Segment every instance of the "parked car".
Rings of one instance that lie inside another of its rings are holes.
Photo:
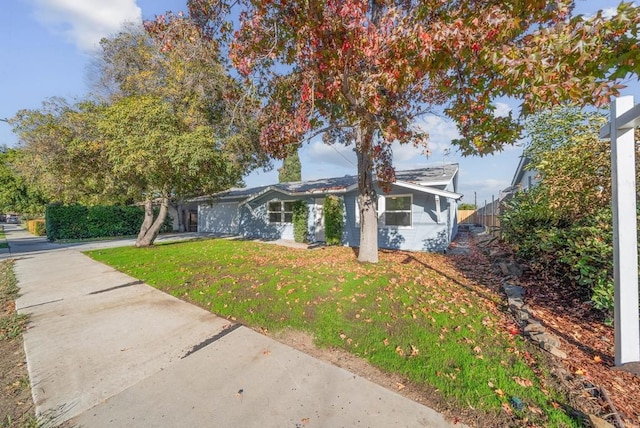
[[[17,214],[6,214],[5,222],[8,224],[18,224],[19,222],[19,218]]]

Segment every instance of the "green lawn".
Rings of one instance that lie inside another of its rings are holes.
[[[274,331],[289,327],[312,333],[318,346],[339,347],[364,358],[385,371],[398,373],[415,382],[436,388],[448,402],[453,400],[457,406],[492,412],[513,412],[515,421],[551,426],[579,426],[563,410],[564,398],[548,391],[537,360],[537,351],[527,352],[520,336],[509,334],[508,320],[501,310],[501,299],[463,276],[444,255],[391,252],[382,253],[379,265],[365,265],[357,263],[352,249],[339,247],[310,250],[300,250],[260,243],[214,239],[161,245],[146,249],[122,248],[93,251],[89,255],[173,295],[206,308],[212,312],[260,330]]]

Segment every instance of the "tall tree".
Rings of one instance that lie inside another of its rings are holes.
[[[163,205],[167,193],[177,200],[203,193],[220,191],[240,182],[242,175],[259,166],[267,166],[268,160],[259,143],[255,118],[258,104],[254,98],[245,95],[237,81],[230,76],[224,66],[224,58],[220,55],[217,42],[188,16],[168,14],[153,22],[146,22],[143,30],[124,31],[112,39],[104,39],[101,43],[103,50],[103,80],[107,87],[116,88],[111,98],[133,97],[130,102],[119,104],[120,108],[134,108],[137,103],[151,99],[164,103],[179,124],[176,130],[185,137],[178,142],[172,139],[174,146],[172,165],[184,174],[184,166],[175,165],[177,153],[185,157],[179,162],[190,162],[188,176],[175,176],[171,188],[167,189],[167,183],[159,187],[153,187],[146,192],[145,205],[149,207],[153,198],[163,195]],[[161,209],[159,217],[154,220],[148,207],[137,245],[147,245],[152,242],[166,212]],[[119,130],[114,136],[121,141],[132,141],[145,136],[123,134]],[[147,145],[150,157],[157,157],[167,153]],[[167,35],[180,35],[171,43],[165,43],[162,38]],[[194,145],[192,153],[180,145],[190,141]],[[159,147],[166,147],[152,133],[147,138],[156,141]],[[196,166],[201,169],[201,176],[194,176]],[[209,150],[216,152],[205,154],[207,138]],[[148,115],[148,124],[152,125],[154,119]],[[136,120],[135,115],[128,115],[127,119]],[[146,130],[151,133],[155,128],[150,126]],[[143,238],[146,229],[150,238]],[[193,139],[202,138],[201,145]],[[128,131],[138,132],[135,126]],[[227,162],[223,169],[221,162]]]
[[[11,121],[14,131],[19,137],[20,156],[16,163],[17,169],[28,185],[37,187],[49,201],[90,204],[101,203],[123,203],[127,201],[126,187],[114,177],[109,168],[103,145],[99,138],[97,130],[97,119],[103,107],[91,101],[84,101],[73,105],[61,98],[52,98],[42,103],[42,107],[38,109],[18,111]]]
[[[610,143],[599,138],[599,129],[608,122],[608,117],[601,112],[584,110],[575,106],[561,105],[537,113],[529,117],[525,123],[525,129],[530,141],[523,154],[531,160],[529,165],[540,173],[542,180],[538,187],[537,197],[551,218],[575,222],[586,216],[592,216],[598,211],[611,205],[611,176]]]
[[[495,99],[505,96],[523,99],[522,112],[526,114],[546,105],[573,98],[583,103],[604,103],[620,88],[611,82],[639,69],[637,37],[639,17],[638,8],[621,2],[616,16],[607,20],[601,12],[590,18],[572,16],[573,0],[544,1],[459,1],[325,0],[310,2],[306,0],[241,0],[240,26],[231,48],[231,55],[240,73],[252,79],[265,101],[262,118],[261,143],[272,154],[283,159],[289,151],[314,135],[322,132],[326,143],[354,144],[357,156],[358,182],[361,229],[359,261],[377,262],[377,211],[374,175],[385,191],[395,179],[391,148],[392,142],[425,146],[428,133],[414,126],[414,118],[438,106],[456,122],[462,137],[454,142],[465,155],[490,153],[518,139],[522,129],[515,117],[496,117]],[[190,0],[188,4],[192,14],[220,22],[219,12],[229,8],[223,0]]]
[[[294,150],[284,158],[282,166],[278,170],[278,177],[280,183],[288,182],[301,181],[301,164],[299,154],[297,149]]]
[[[19,150],[5,147],[0,147],[0,213],[15,212],[30,215],[41,215],[44,211],[47,202],[42,194],[36,187],[28,185],[24,178],[18,172],[16,166],[22,153]]]
[[[221,62],[214,40],[208,38],[189,17],[172,15],[155,26],[148,26],[149,31],[178,32],[184,36],[178,50],[158,42],[140,29],[126,29],[112,38],[101,40],[102,58],[97,64],[99,81],[103,88],[100,102],[84,102],[71,106],[64,102],[53,103],[47,109],[21,112],[14,120],[15,127],[33,162],[47,172],[49,186],[55,187],[64,202],[78,199],[83,188],[82,195],[119,195],[124,199],[144,202],[145,216],[136,245],[147,246],[153,243],[166,217],[170,201],[224,190],[240,182],[243,175],[254,168],[268,164],[268,159],[260,147],[255,117],[258,104],[255,99],[246,95],[237,81],[231,77]],[[89,183],[99,188],[76,187],[78,181]],[[158,215],[154,217],[153,203],[160,203]]]
[[[183,117],[177,115],[170,104],[156,96],[132,95],[121,99],[107,108],[99,123],[99,130],[104,137],[107,156],[115,175],[125,183],[138,200],[144,201],[145,217],[135,246],[147,246],[153,243],[166,217],[171,197],[184,197],[217,192],[231,187],[240,181],[245,171],[236,160],[236,154],[225,146],[225,141],[216,137],[210,127],[205,125],[190,128]],[[159,214],[154,218],[153,204],[156,200],[160,202]]]

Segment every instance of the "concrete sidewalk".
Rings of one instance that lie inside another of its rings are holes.
[[[190,426],[237,427],[452,427],[439,413],[342,369],[320,361],[242,326],[235,324],[159,291],[81,254],[76,248],[41,248],[33,251],[23,242],[21,257],[17,258],[15,269],[22,295],[16,303],[19,312],[30,316],[30,326],[24,335],[28,367],[37,412],[48,426],[121,427],[181,427]],[[18,240],[30,238],[18,232],[7,234],[11,247],[19,247]]]

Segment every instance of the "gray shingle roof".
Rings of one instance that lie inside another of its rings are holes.
[[[333,193],[338,193],[343,192],[357,184],[357,175],[346,176],[297,182],[279,183],[263,186],[248,188],[236,188],[214,195],[214,198],[238,200],[248,198],[262,193],[268,190],[279,190],[285,193],[290,194]],[[448,183],[454,176],[458,170],[458,164],[444,164],[444,165],[405,171],[396,171],[396,180],[414,184],[429,185],[434,185]],[[198,198],[195,200],[206,199],[204,198]]]

